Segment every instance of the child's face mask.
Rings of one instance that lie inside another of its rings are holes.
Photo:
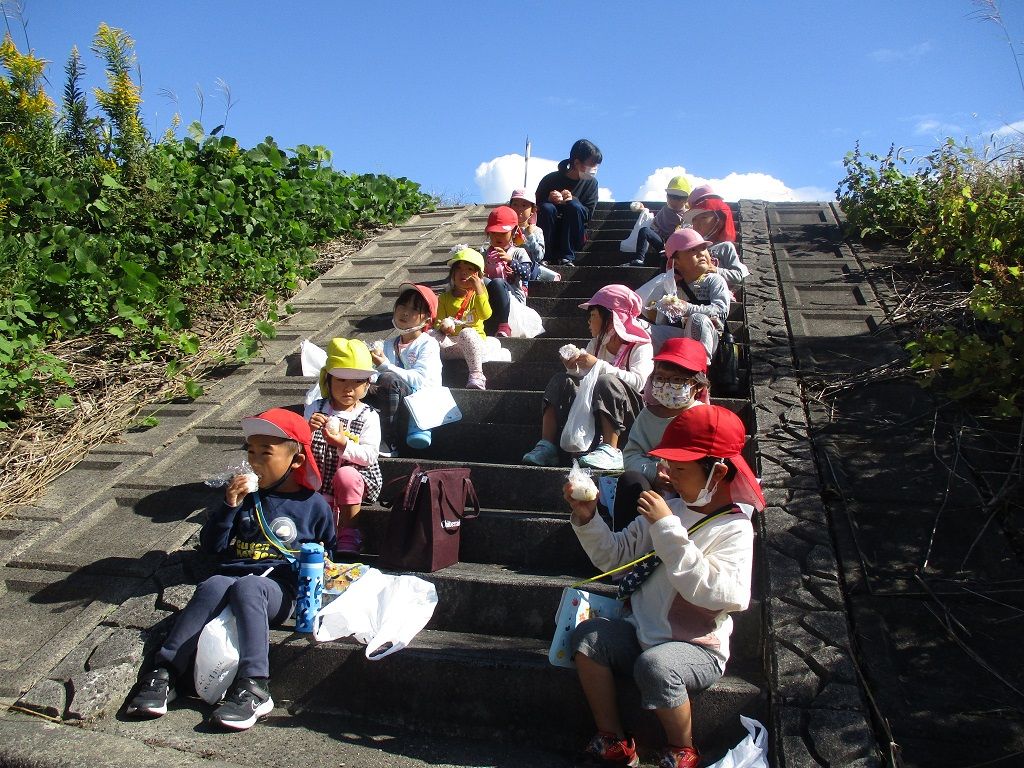
[[[652,384],[651,394],[654,400],[666,408],[677,410],[685,408],[693,402],[693,386],[689,383],[681,383],[675,384],[666,380],[659,381],[655,380]]]
[[[704,486],[693,501],[687,499],[681,496],[681,498],[688,507],[702,507],[708,504],[717,490],[718,482],[709,488],[714,474],[714,469],[709,473]]]

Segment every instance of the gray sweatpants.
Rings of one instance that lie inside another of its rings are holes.
[[[641,693],[641,706],[645,709],[665,709],[679,707],[689,699],[689,693],[703,691],[722,677],[723,670],[718,659],[703,647],[692,643],[680,641],[668,642],[643,650],[638,642],[634,625],[623,619],[594,618],[581,623],[572,634],[570,644],[574,654],[581,653],[600,665],[611,668],[614,673],[621,676],[632,675]]]

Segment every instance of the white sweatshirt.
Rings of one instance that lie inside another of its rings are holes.
[[[604,571],[626,564],[654,549],[663,562],[630,598],[631,609],[624,617],[636,627],[638,640],[644,649],[675,640],[686,641],[701,645],[718,658],[723,668],[728,658],[732,620],[728,612],[744,610],[750,602],[753,547],[753,529],[750,520],[743,514],[724,514],[698,529],[690,539],[686,529],[705,517],[688,509],[679,498],[667,502],[673,513],[652,525],[641,515],[621,532],[613,533],[598,514],[587,524],[573,528],[582,546],[596,567]]]

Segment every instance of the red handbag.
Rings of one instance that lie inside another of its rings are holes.
[[[385,539],[380,554],[380,562],[386,568],[404,571],[433,572],[458,562],[462,521],[479,516],[480,507],[468,468],[463,467],[421,470],[418,465],[409,476],[401,495],[392,500],[390,516]]]

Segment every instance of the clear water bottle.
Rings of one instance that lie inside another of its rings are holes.
[[[321,606],[324,583],[324,547],[318,543],[307,543],[302,545],[299,559],[298,586],[295,613],[296,632],[311,633],[314,628],[314,619]]]

